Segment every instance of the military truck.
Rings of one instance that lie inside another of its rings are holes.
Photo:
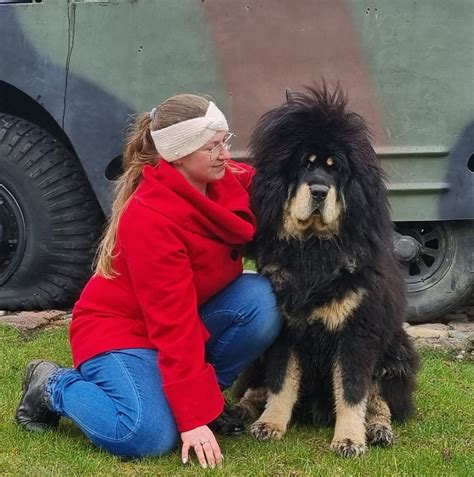
[[[375,149],[386,171],[395,228],[394,249],[403,266],[412,321],[430,320],[456,307],[473,291],[474,187],[473,41],[474,7],[472,0],[433,1],[397,0],[119,0],[0,0],[0,309],[16,310],[69,307],[90,274],[90,263],[110,205],[113,182],[120,170],[122,139],[131,114],[147,111],[173,93],[184,92],[210,93],[225,112],[238,139],[233,158],[248,162],[247,141],[258,116],[284,100],[285,89],[299,90],[324,78],[330,84],[338,80],[349,96],[351,107],[367,119],[373,131]]]

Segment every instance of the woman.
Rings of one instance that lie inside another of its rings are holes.
[[[177,446],[179,433],[182,440],[182,460],[187,463],[190,448],[194,449],[201,465],[213,467],[222,463],[221,451],[212,430],[226,418],[222,391],[231,385],[241,370],[265,350],[275,339],[281,327],[281,320],[268,280],[256,274],[242,274],[242,246],[251,240],[255,230],[255,218],[249,207],[248,189],[252,178],[252,167],[231,162],[228,150],[231,136],[225,117],[214,103],[201,96],[184,94],[172,97],[153,110],[138,117],[130,132],[124,152],[124,172],[118,183],[110,222],[99,249],[95,273],[86,286],[74,308],[70,332],[74,369],[65,369],[53,362],[37,360],[28,365],[23,386],[24,392],[16,414],[16,421],[27,430],[40,430],[56,427],[61,415],[75,422],[95,445],[117,455],[135,457],[165,454]]]

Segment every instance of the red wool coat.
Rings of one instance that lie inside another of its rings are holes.
[[[208,198],[193,188],[180,173],[163,160],[158,166],[145,166],[142,180],[121,218],[117,233],[116,255],[112,266],[121,275],[111,280],[97,275],[90,279],[74,308],[70,336],[74,364],[77,368],[86,360],[106,351],[136,347],[158,349],[158,366],[162,376],[164,391],[181,432],[209,423],[223,411],[223,399],[213,367],[205,362],[205,343],[209,335],[198,314],[198,307],[222,289],[242,273],[242,246],[251,240],[255,230],[255,218],[249,207],[248,189],[253,173],[253,168],[241,164],[235,165],[243,171],[238,174],[227,169],[224,178],[208,185]]]

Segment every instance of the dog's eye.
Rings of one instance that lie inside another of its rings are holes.
[[[326,165],[330,167],[334,165],[334,160],[330,157],[329,156],[326,160]]]
[[[310,163],[314,163],[316,161],[317,157],[315,154],[311,154],[313,155],[309,156],[308,160]]]

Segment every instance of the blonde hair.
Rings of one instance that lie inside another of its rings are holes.
[[[123,172],[117,181],[115,187],[111,215],[103,236],[97,251],[94,263],[94,274],[110,279],[118,275],[112,265],[112,260],[116,255],[115,250],[117,230],[120,219],[133,193],[141,182],[143,167],[147,164],[156,165],[159,158],[149,130],[158,130],[186,120],[204,116],[209,106],[209,101],[206,97],[193,94],[180,94],[172,97],[157,106],[153,121],[148,112],[137,116],[128,131],[125,142],[122,162]]]

